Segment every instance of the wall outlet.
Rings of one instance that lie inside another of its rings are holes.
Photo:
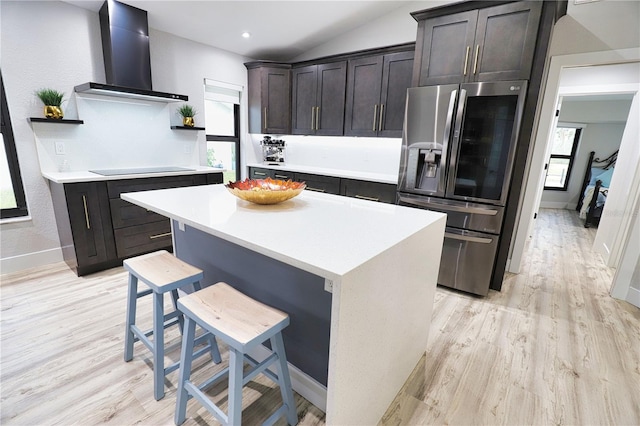
[[[66,154],[64,142],[55,142],[55,151],[56,155],[64,155]]]
[[[191,145],[189,143],[185,143],[184,148],[184,153],[187,154],[191,154]]]

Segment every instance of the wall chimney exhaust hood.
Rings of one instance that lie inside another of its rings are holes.
[[[151,74],[148,24],[146,11],[112,0],[106,0],[99,12],[106,80],[106,84],[91,82],[76,86],[74,90],[78,93],[86,93],[142,99],[161,102],[188,101],[188,96],[154,91],[151,84]]]

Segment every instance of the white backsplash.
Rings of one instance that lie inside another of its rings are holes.
[[[392,175],[398,175],[402,139],[398,138],[333,137],[286,135],[273,135],[273,139],[283,139],[286,143],[286,164],[293,165],[324,168],[367,173],[376,173]],[[251,134],[253,150],[252,154],[256,155],[256,162],[262,162],[260,142],[264,135]]]
[[[74,95],[73,100],[77,107],[77,117],[85,122],[79,125],[71,124],[31,123],[33,127],[41,170],[45,172],[68,171],[83,171],[95,169],[164,166],[186,166],[199,164],[198,141],[200,137],[204,142],[204,131],[174,130],[170,128],[172,124],[177,124],[175,114],[176,105],[172,103],[147,101],[96,95]],[[64,154],[56,154],[56,143],[63,143]]]

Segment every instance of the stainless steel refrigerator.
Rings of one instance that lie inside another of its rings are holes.
[[[526,92],[527,81],[503,81],[420,87],[408,89],[398,187],[398,204],[447,213],[447,224],[438,283],[444,286],[483,296],[488,294],[498,247]]]

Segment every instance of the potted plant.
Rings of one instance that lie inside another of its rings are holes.
[[[46,118],[61,119],[63,118],[63,113],[61,108],[61,104],[63,100],[64,94],[53,89],[45,88],[37,91],[36,94],[45,106],[44,107],[44,113]]]
[[[188,104],[184,104],[178,109],[178,113],[183,119],[183,126],[194,127],[195,125],[194,117],[197,113],[194,107]]]

